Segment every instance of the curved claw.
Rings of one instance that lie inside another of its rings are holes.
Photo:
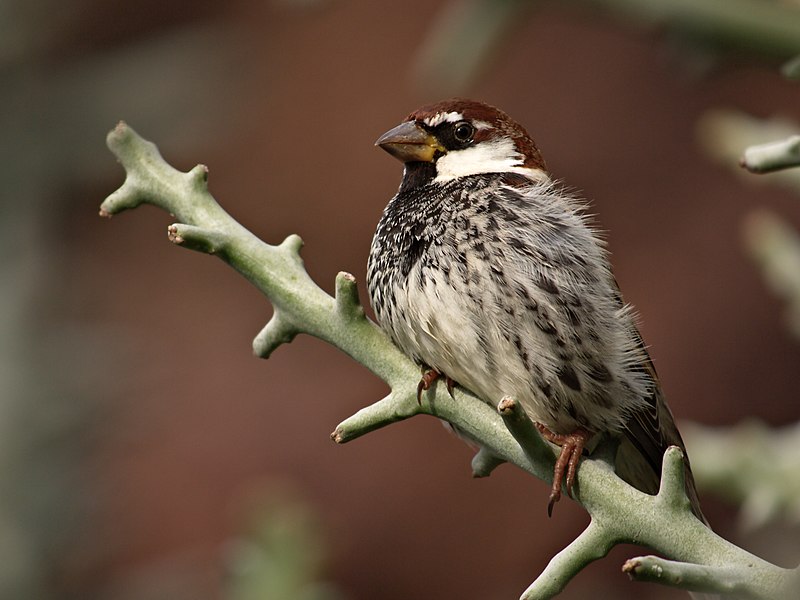
[[[426,391],[443,375],[431,368],[423,368],[423,373],[417,388],[417,396],[418,404],[421,404],[421,395],[423,391]],[[452,399],[454,397],[453,390],[457,384],[454,380],[447,376],[444,376],[448,392]]]
[[[440,373],[432,369],[423,370],[422,376],[417,387],[417,396],[418,404],[421,404],[421,395],[423,391],[427,391],[441,375]]]
[[[592,435],[585,428],[579,428],[570,434],[556,434],[540,423],[535,423],[536,427],[545,439],[553,443],[561,446],[561,451],[555,463],[553,481],[548,503],[548,517],[552,516],[553,507],[561,498],[562,479],[565,480],[567,493],[571,496],[574,485],[578,464],[582,455],[584,447]]]

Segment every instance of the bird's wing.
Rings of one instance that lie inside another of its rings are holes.
[[[623,440],[618,451],[617,461],[617,471],[620,477],[646,493],[655,494],[660,483],[661,469],[664,452],[672,445],[680,447],[684,453],[686,491],[696,516],[707,523],[701,511],[699,500],[684,443],[678,430],[673,416],[664,398],[654,365],[647,351],[641,336],[637,331],[637,342],[644,358],[641,365],[655,383],[653,393],[645,399],[646,403],[639,409],[632,412],[627,420]]]

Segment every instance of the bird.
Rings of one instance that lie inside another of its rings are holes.
[[[539,148],[525,129],[500,109],[479,101],[455,98],[422,106],[376,140],[375,144],[405,165],[399,188],[383,211],[371,244],[367,267],[368,294],[377,322],[401,351],[423,368],[417,398],[442,378],[451,392],[456,384],[495,406],[504,396],[518,401],[544,438],[560,447],[548,503],[548,515],[561,497],[562,484],[571,496],[580,459],[600,435],[617,440],[616,475],[646,494],[658,493],[664,451],[674,444],[684,451],[686,492],[695,515],[705,523],[686,450],[637,325],[637,314],[623,299],[612,269],[605,241],[580,194],[549,173]]]

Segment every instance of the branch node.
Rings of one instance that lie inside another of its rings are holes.
[[[267,359],[276,348],[285,343],[290,343],[299,331],[293,324],[283,317],[283,313],[277,307],[272,317],[266,325],[253,340],[253,348],[254,354],[258,357]]]
[[[690,509],[691,504],[685,490],[685,472],[683,452],[678,446],[670,446],[664,453],[660,486],[657,496],[657,502],[670,509],[682,511]]]
[[[182,245],[185,241],[183,237],[179,234],[177,223],[172,225],[168,226],[168,240],[172,243],[178,245]]]
[[[300,250],[301,250],[304,244],[303,240],[299,235],[295,234],[289,234],[279,246],[279,248],[285,249],[299,257]]]
[[[205,191],[207,190],[207,185],[209,170],[207,166],[203,164],[197,164],[187,175],[191,184],[195,189]]]
[[[511,397],[505,396],[500,401],[497,408],[508,430],[519,444],[525,454],[533,464],[553,465],[554,457],[553,451],[537,431],[533,422],[527,415],[523,407]],[[552,472],[549,480],[552,481]]]
[[[132,130],[125,121],[121,120],[117,124],[107,135],[106,140],[107,145],[112,152],[118,157],[118,150],[130,140]]]
[[[566,547],[552,558],[545,569],[521,596],[520,600],[543,600],[552,598],[559,594],[576,574],[590,563],[607,555],[610,549],[616,542],[612,533],[607,531],[593,519],[587,528],[574,540]]]
[[[139,164],[144,159],[150,162],[158,162],[165,163],[156,145],[142,138],[130,127],[124,121],[120,121],[109,133],[106,138],[107,147],[111,150],[128,173],[135,170],[128,167]]]
[[[410,417],[420,412],[415,402],[411,403],[406,401],[408,394],[404,393],[396,394],[394,389],[390,394],[377,402],[363,408],[339,424],[331,435],[331,439],[338,444],[343,444],[370,432],[390,424]],[[414,406],[410,411],[406,409],[407,404]]]
[[[800,135],[794,135],[783,140],[751,146],[745,149],[740,161],[740,165],[752,173],[761,174],[768,173],[785,169],[800,166]]]
[[[630,559],[624,563],[622,570],[634,581],[656,583],[695,592],[717,593],[739,597],[762,598],[764,593],[759,593],[758,584],[754,581],[752,572],[739,566],[710,566],[669,560],[654,556],[644,556]]]
[[[193,250],[209,254],[218,254],[223,252],[230,246],[230,240],[229,236],[221,232],[191,225],[178,223],[168,226],[168,238],[170,242]]]
[[[488,477],[495,468],[506,462],[505,460],[497,456],[485,447],[481,447],[474,456],[471,462],[472,474],[474,478]]]
[[[126,210],[135,208],[145,201],[145,198],[141,191],[134,183],[131,175],[128,175],[123,185],[107,197],[103,202],[99,210],[100,216],[109,218],[115,214]]]
[[[356,278],[351,274],[343,271],[337,274],[335,282],[335,302],[337,314],[349,321],[365,318],[364,311],[359,301]]]

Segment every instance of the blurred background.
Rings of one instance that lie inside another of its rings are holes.
[[[708,516],[721,535],[784,567],[800,563],[798,484],[775,470],[799,473],[800,443],[785,443],[796,429],[800,355],[792,292],[782,282],[796,263],[768,258],[797,245],[793,226],[800,225],[796,179],[735,173],[743,146],[794,132],[799,88],[779,68],[800,51],[800,8],[797,1],[443,1],[439,2],[146,0],[134,4],[93,0],[0,0],[0,564],[0,598],[128,600],[395,600],[410,598],[508,599],[518,597],[553,555],[587,525],[585,512],[568,500],[546,519],[546,485],[506,465],[482,481],[470,478],[470,450],[432,419],[415,418],[337,448],[328,437],[338,422],[386,393],[385,386],[357,363],[315,339],[300,337],[264,362],[252,357],[251,342],[272,310],[250,285],[219,261],[171,246],[166,237],[170,217],[148,206],[105,222],[97,217],[98,204],[122,183],[124,174],[104,145],[105,133],[123,118],[183,171],[201,162],[210,167],[210,189],[225,209],[268,243],[299,233],[308,272],[329,292],[338,270],[350,271],[363,283],[369,244],[380,213],[399,183],[401,167],[372,144],[419,104],[458,94],[497,104],[530,130],[556,176],[584,191],[608,236],[619,285],[642,315],[642,327],[674,413],[684,423]],[[627,581],[620,564],[642,550],[624,546],[580,573],[562,597],[684,599],[683,592]],[[753,479],[732,484],[724,473],[747,471]],[[790,267],[776,281],[776,264]]]

